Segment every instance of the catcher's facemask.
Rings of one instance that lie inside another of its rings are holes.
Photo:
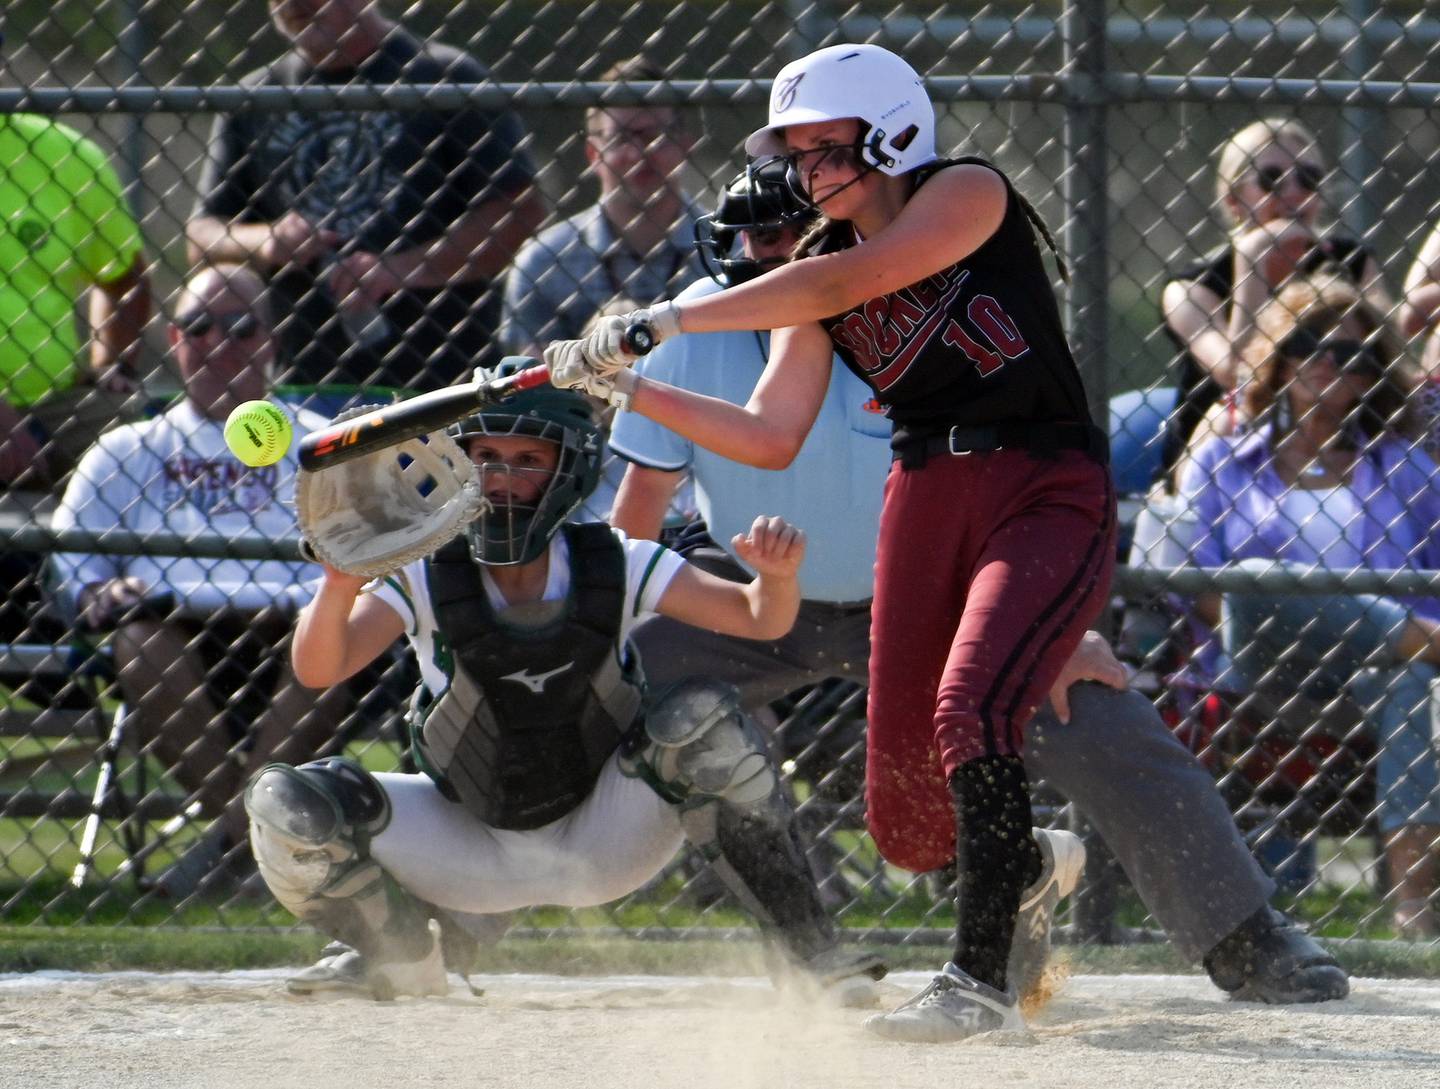
[[[786,180],[785,162],[772,160],[762,164],[751,164],[728,183],[722,192],[715,212],[699,218],[695,225],[695,245],[707,273],[722,286],[730,286],[747,281],[784,262],[779,260],[761,262],[746,256],[738,242],[740,232],[771,232],[790,228],[802,233],[814,220],[816,211],[795,198]]]
[[[514,397],[499,408],[466,418],[451,433],[468,452],[470,438],[525,435],[555,443],[559,449],[558,464],[533,501],[523,503],[534,495],[532,469],[501,464],[480,465],[482,478],[492,481],[494,472],[511,473],[510,488],[487,488],[487,503],[466,529],[471,553],[477,563],[496,566],[528,563],[541,555],[554,533],[599,482],[602,438],[588,401],[579,393],[542,386]]]

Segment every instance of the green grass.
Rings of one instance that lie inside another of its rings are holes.
[[[231,969],[303,964],[315,958],[323,939],[297,928],[288,913],[274,904],[191,903],[181,908],[140,891],[133,879],[119,872],[126,859],[114,822],[106,822],[91,879],[79,890],[67,881],[79,857],[80,820],[0,820],[0,970]],[[571,973],[753,973],[763,970],[758,943],[705,938],[705,928],[750,930],[749,917],[731,907],[696,908],[684,897],[682,878],[674,877],[638,896],[609,907],[575,912],[551,908],[529,911],[517,922],[517,932],[486,954],[481,970]],[[1388,913],[1367,881],[1346,889],[1324,886],[1285,906],[1307,921],[1319,937],[1344,940],[1333,945],[1344,965],[1358,975],[1440,977],[1440,949],[1389,943]],[[869,837],[845,829],[834,834],[835,844],[850,856],[846,872],[858,886],[879,873],[884,887],[869,887],[838,916],[847,931],[944,932],[950,924],[950,905],[936,900],[925,882],[906,883],[905,876],[881,866]],[[1123,946],[1064,946],[1060,954],[1076,972],[1194,972],[1167,943]],[[6,786],[54,792],[71,785],[85,794],[94,789],[95,767],[48,771]],[[932,968],[944,947],[878,945],[895,968]],[[396,747],[373,742],[352,746],[351,753],[374,771],[397,767]],[[1131,890],[1122,890],[1117,918],[1121,926],[1152,929],[1155,925]],[[55,747],[53,739],[0,740],[0,760],[26,758]],[[179,833],[148,865],[154,874],[199,832],[193,827]],[[153,762],[147,765],[149,789],[175,790]],[[638,937],[601,937],[599,930],[634,932]],[[133,763],[124,770],[133,789]],[[590,929],[596,936],[575,935],[575,929]],[[1353,843],[1334,850],[1359,850]]]

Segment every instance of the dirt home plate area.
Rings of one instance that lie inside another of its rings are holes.
[[[762,980],[655,977],[566,978],[514,975],[475,977],[484,994],[475,998],[453,977],[450,997],[377,1003],[355,997],[296,998],[286,995],[277,970],[225,973],[37,973],[0,977],[0,1085],[29,1089],[125,1087],[219,1089],[401,1089],[412,1086],[589,1089],[961,1089],[1016,1086],[1210,1089],[1426,1087],[1440,1086],[1440,986],[1432,982],[1356,980],[1350,1000],[1311,1007],[1274,1008],[1226,1001],[1200,976],[1080,976],[1069,978],[1033,1023],[1031,1035],[937,1046],[895,1044],[866,1036],[861,1012],[823,1009],[778,995]],[[906,971],[886,981],[886,997],[900,1000],[924,983],[924,975]]]

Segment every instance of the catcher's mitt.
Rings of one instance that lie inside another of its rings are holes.
[[[430,554],[462,532],[484,505],[477,469],[453,439],[440,430],[319,471],[299,471],[296,486],[297,518],[306,546],[316,559],[352,575],[376,577]],[[338,415],[335,423],[371,410],[374,406],[359,406]]]

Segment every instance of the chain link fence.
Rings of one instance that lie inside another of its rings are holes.
[[[287,760],[344,750],[378,771],[410,767],[404,717],[416,670],[399,652],[323,700],[286,687],[281,659],[307,581],[284,506],[293,466],[256,478],[185,430],[184,388],[174,345],[199,330],[182,287],[196,260],[250,258],[269,275],[268,305],[279,334],[278,399],[317,415],[454,381],[468,366],[572,334],[618,297],[648,304],[703,274],[689,246],[691,223],[743,163],[739,144],[764,113],[769,78],[784,62],[836,41],[873,41],[898,50],[929,79],[942,147],[991,157],[1054,228],[1073,273],[1061,299],[1097,414],[1109,417],[1127,530],[1112,636],[1172,731],[1200,757],[1289,905],[1329,936],[1434,937],[1440,822],[1430,699],[1440,653],[1435,556],[1440,495],[1429,455],[1440,292],[1439,84],[1440,22],[1417,3],[1207,5],[1188,17],[1100,0],[921,10],[884,4],[691,0],[687,4],[454,0],[392,11],[412,36],[458,48],[401,86],[392,62],[379,80],[298,81],[277,24],[313,21],[318,3],[16,2],[6,6],[0,77],[1,200],[0,378],[6,385],[4,604],[0,606],[0,917],[9,922],[285,924],[251,882],[168,896],[155,875],[223,838],[226,808],[279,728]],[[946,926],[945,874],[914,877],[885,866],[862,831],[863,689],[839,680],[796,692],[767,710],[826,896],[842,924],[869,940],[920,941]],[[519,924],[673,934],[744,921],[695,861],[683,860],[645,890],[599,912],[536,911]],[[403,252],[424,243],[450,262],[429,287],[393,294],[355,330],[362,290],[313,259],[322,250]],[[1097,839],[1075,932],[1103,941],[1154,929],[1144,907],[1117,882]],[[117,421],[175,430],[170,458],[117,446],[110,475],[79,491],[66,471],[101,431]],[[324,245],[268,224],[297,209],[332,234]],[[1064,799],[1038,784],[1039,811],[1051,822],[1076,821]],[[129,577],[108,599],[85,587]]]

